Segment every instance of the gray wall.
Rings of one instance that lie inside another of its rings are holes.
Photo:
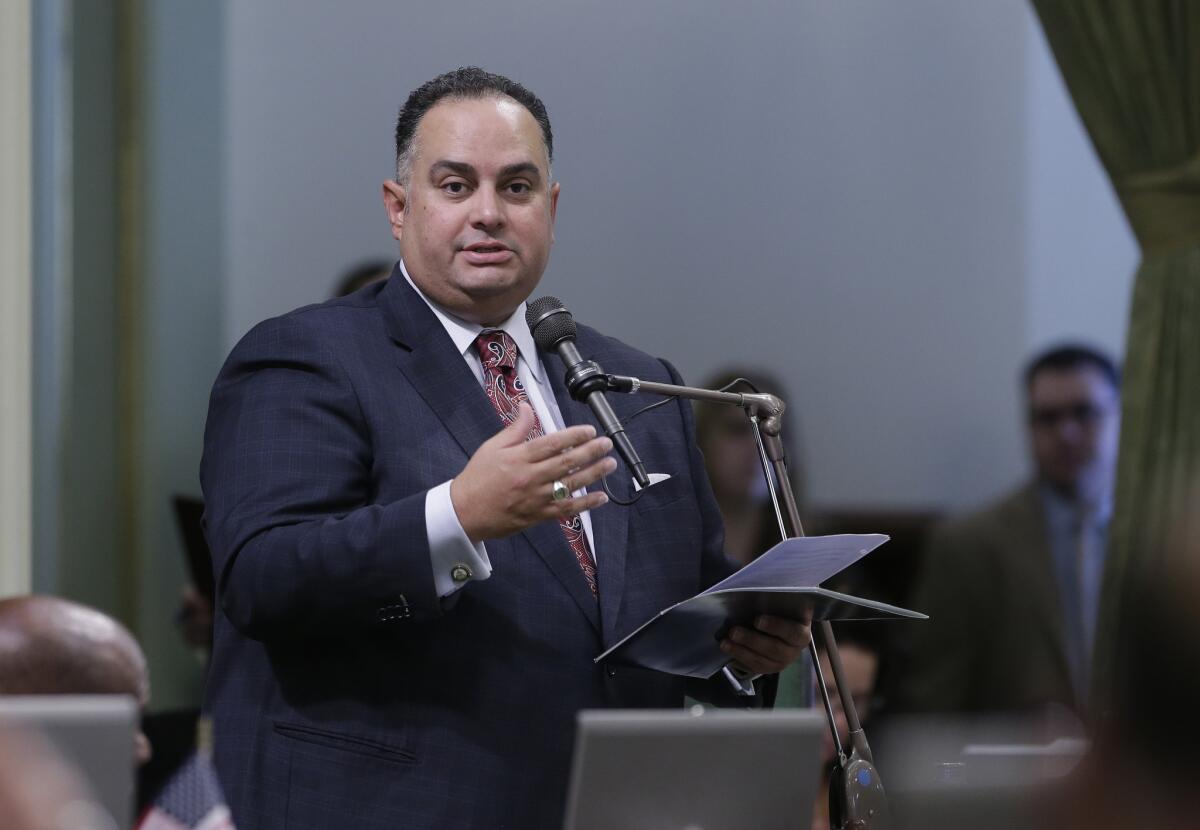
[[[1025,198],[1029,244],[1027,280],[1030,287],[1027,313],[1030,342],[1037,347],[1064,336],[1085,338],[1122,351],[1126,331],[1129,296],[1140,253],[1110,185],[1083,130],[1032,14],[1027,14],[1030,39],[1035,42],[1026,89],[1025,120],[1029,162],[1025,170],[1027,192]]]
[[[224,286],[223,200],[224,188],[224,10],[222,4],[163,0],[146,4],[143,76],[144,182],[144,289],[141,312],[145,348],[141,366],[142,429],[138,462],[139,511],[136,542],[142,555],[139,591],[139,635],[151,661],[155,708],[166,708],[198,699],[203,664],[187,650],[173,619],[179,607],[181,589],[187,579],[180,536],[169,504],[172,494],[199,495],[198,472],[208,394],[226,351],[221,340]]]
[[[224,18],[222,5],[169,0],[145,4],[143,17],[124,22],[112,4],[50,0],[37,7],[36,223],[35,336],[35,489],[34,590],[86,602],[118,617],[135,631],[149,657],[154,709],[170,709],[197,700],[202,666],[188,651],[174,622],[186,576],[182,546],[170,507],[172,493],[199,495],[197,473],[208,392],[226,350],[223,337],[223,82]],[[130,273],[122,273],[121,240],[131,241]],[[122,88],[121,60],[130,61],[133,90]],[[136,128],[121,120],[131,111]]]
[[[1066,96],[1032,15],[1023,4],[914,0],[901,4],[874,2],[631,3],[457,2],[399,5],[381,0],[331,7],[265,1],[230,6],[228,25],[226,347],[257,320],[326,296],[339,269],[366,254],[392,254],[377,188],[391,167],[390,132],[396,106],[412,86],[456,64],[477,63],[525,81],[544,98],[554,120],[562,194],[553,262],[540,290],[565,298],[579,318],[670,359],[693,381],[727,363],[765,365],[782,378],[801,421],[811,495],[819,503],[957,507],[981,500],[1021,476],[1025,468],[1014,377],[1029,350],[1059,337],[1080,334],[1118,348],[1135,249]]]
[[[59,594],[106,609],[129,623],[133,605],[126,547],[128,529],[122,521],[119,494],[122,481],[119,453],[119,301],[117,180],[118,135],[115,124],[117,63],[116,24],[112,11],[98,4],[64,2],[38,3],[34,23],[39,53],[50,56],[34,69],[37,113],[34,131],[35,156],[34,405],[34,590]]]

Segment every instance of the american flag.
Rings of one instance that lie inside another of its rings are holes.
[[[171,778],[138,823],[135,830],[236,830],[210,760],[204,753],[195,753]]]

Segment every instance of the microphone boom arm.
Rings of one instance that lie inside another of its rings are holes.
[[[831,623],[822,619],[811,627],[810,647],[824,705],[837,756],[830,791],[830,825],[837,828],[867,828],[883,830],[890,824],[886,798],[844,671]],[[728,392],[642,380],[635,377],[606,374],[593,362],[594,372],[580,371],[585,377],[567,379],[568,383],[588,384],[592,391],[600,389],[628,394],[647,393],[737,406],[744,409],[755,428],[762,463],[783,535],[788,538],[805,537],[787,467],[786,456],[781,438],[782,416],[786,406],[782,400],[771,394]],[[828,657],[848,726],[850,745],[848,753],[840,739],[826,684],[815,649],[818,643]]]

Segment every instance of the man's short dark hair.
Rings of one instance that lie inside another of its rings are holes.
[[[441,75],[423,84],[411,93],[399,112],[395,132],[396,162],[396,179],[402,182],[407,178],[411,161],[413,139],[420,121],[431,108],[444,99],[478,99],[499,96],[511,98],[526,108],[540,126],[549,161],[553,161],[553,140],[550,122],[545,106],[539,98],[524,86],[503,76],[487,72],[477,67],[462,67]]]
[[[1031,388],[1035,377],[1043,371],[1068,371],[1083,368],[1093,368],[1099,371],[1115,389],[1120,389],[1120,372],[1114,360],[1101,350],[1082,343],[1067,343],[1056,346],[1037,355],[1028,365],[1024,373],[1025,389]]]

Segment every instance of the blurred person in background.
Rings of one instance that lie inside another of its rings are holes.
[[[781,541],[783,537],[767,485],[752,424],[744,410],[735,406],[694,401],[697,440],[725,527],[724,549],[727,556],[744,566]],[[734,367],[717,373],[701,381],[700,388],[733,392],[757,392],[776,395],[788,404],[786,393],[779,381],[760,371]],[[807,651],[781,673],[775,706],[779,708],[805,708],[813,704],[813,672],[811,658]],[[792,449],[798,442],[791,432],[794,421],[785,410],[781,433],[785,448],[793,491],[804,522],[804,503],[802,496],[803,469],[799,457]]]
[[[725,526],[725,550],[727,555],[744,565],[781,541],[782,537],[765,479],[751,422],[744,411],[735,406],[699,402],[695,405],[697,439]],[[735,392],[759,392],[773,394],[788,403],[786,395],[778,381],[760,372],[742,369],[733,369],[718,373],[699,384],[702,388]],[[790,432],[791,420],[785,412],[781,436],[787,449],[789,473],[803,515],[803,504],[800,494],[803,475],[800,460],[791,449],[796,442]],[[740,379],[748,380],[749,384],[736,382]]]
[[[1098,349],[1074,344],[1054,348],[1033,359],[1023,376],[1029,443],[1035,472],[1032,480],[987,508],[942,527],[931,541],[913,607],[931,616],[915,629],[912,659],[902,683],[902,706],[910,711],[941,712],[1017,711],[1058,703],[1084,712],[1106,542],[1119,426],[1119,373],[1112,359]]]
[[[134,637],[114,619],[99,611],[61,598],[37,595],[0,599],[0,695],[73,695],[116,694],[133,696],[143,708],[149,703],[150,685],[144,654]],[[201,826],[209,830],[232,830],[222,793],[206,757],[193,756],[177,769],[139,821],[138,830],[181,830]],[[140,730],[136,737],[136,759],[140,767],[151,759],[151,744]]]
[[[0,695],[119,694],[133,696],[143,708],[149,701],[150,688],[144,655],[133,636],[115,620],[92,608],[52,596],[19,596],[0,600]],[[138,732],[136,755],[139,764],[150,760],[151,749],[145,735]]]

